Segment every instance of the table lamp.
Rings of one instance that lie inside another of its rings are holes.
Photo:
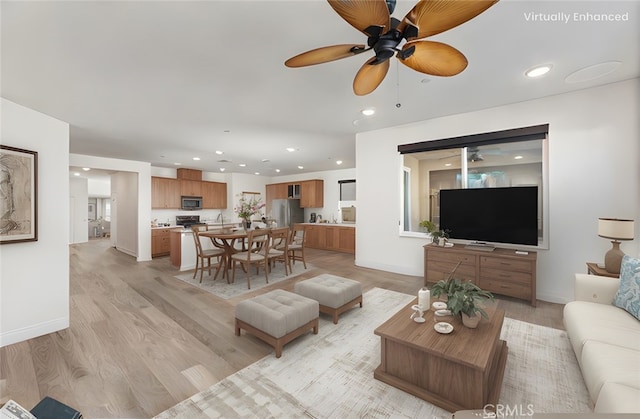
[[[620,240],[633,240],[634,236],[634,220],[619,219],[613,218],[598,218],[598,235],[604,238],[613,239],[611,242],[613,246],[605,255],[605,268],[607,272],[616,274],[620,273],[621,262],[624,254],[620,249]]]

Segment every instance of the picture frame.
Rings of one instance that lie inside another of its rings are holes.
[[[4,145],[0,145],[0,244],[8,244],[33,241],[38,241],[37,184],[38,152]]]

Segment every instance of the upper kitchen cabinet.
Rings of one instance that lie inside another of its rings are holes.
[[[180,190],[182,196],[203,196],[202,184],[203,182],[195,180],[188,180],[180,179]]]
[[[266,192],[266,213],[270,215],[271,207],[271,202],[275,199],[288,199],[287,184],[285,183],[279,183],[277,184],[269,184],[265,186]]]
[[[165,209],[179,209],[180,207],[181,185],[179,180],[170,178],[153,177],[151,178],[152,184],[152,208]]]
[[[324,206],[323,198],[324,192],[324,184],[323,180],[309,180],[300,182],[300,206],[304,208],[320,208]]]
[[[202,181],[201,186],[203,201],[203,209],[227,209],[227,184],[218,182]]]
[[[180,168],[178,169],[177,170],[177,178],[179,179],[188,180],[201,181],[202,179],[202,171],[200,170],[188,169],[184,168]]]

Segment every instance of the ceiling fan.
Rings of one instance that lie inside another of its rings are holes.
[[[354,93],[360,96],[369,94],[377,88],[387,74],[389,67],[389,60],[394,54],[402,63],[415,70],[426,74],[438,76],[452,76],[460,73],[467,67],[468,61],[460,51],[446,44],[433,41],[427,41],[420,39],[446,31],[475,17],[499,1],[497,0],[420,0],[406,15],[402,21],[390,16],[395,8],[396,0],[328,0],[331,7],[345,20],[368,37],[367,46],[360,44],[346,44],[323,47],[304,52],[289,59],[284,63],[288,67],[303,67],[342,59],[371,50],[375,51],[375,56],[366,61],[356,75],[353,84]],[[400,46],[404,40],[408,41]]]

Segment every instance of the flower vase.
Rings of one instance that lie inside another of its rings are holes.
[[[251,221],[246,219],[244,220],[243,221],[243,226],[245,230],[250,230],[251,226]]]

